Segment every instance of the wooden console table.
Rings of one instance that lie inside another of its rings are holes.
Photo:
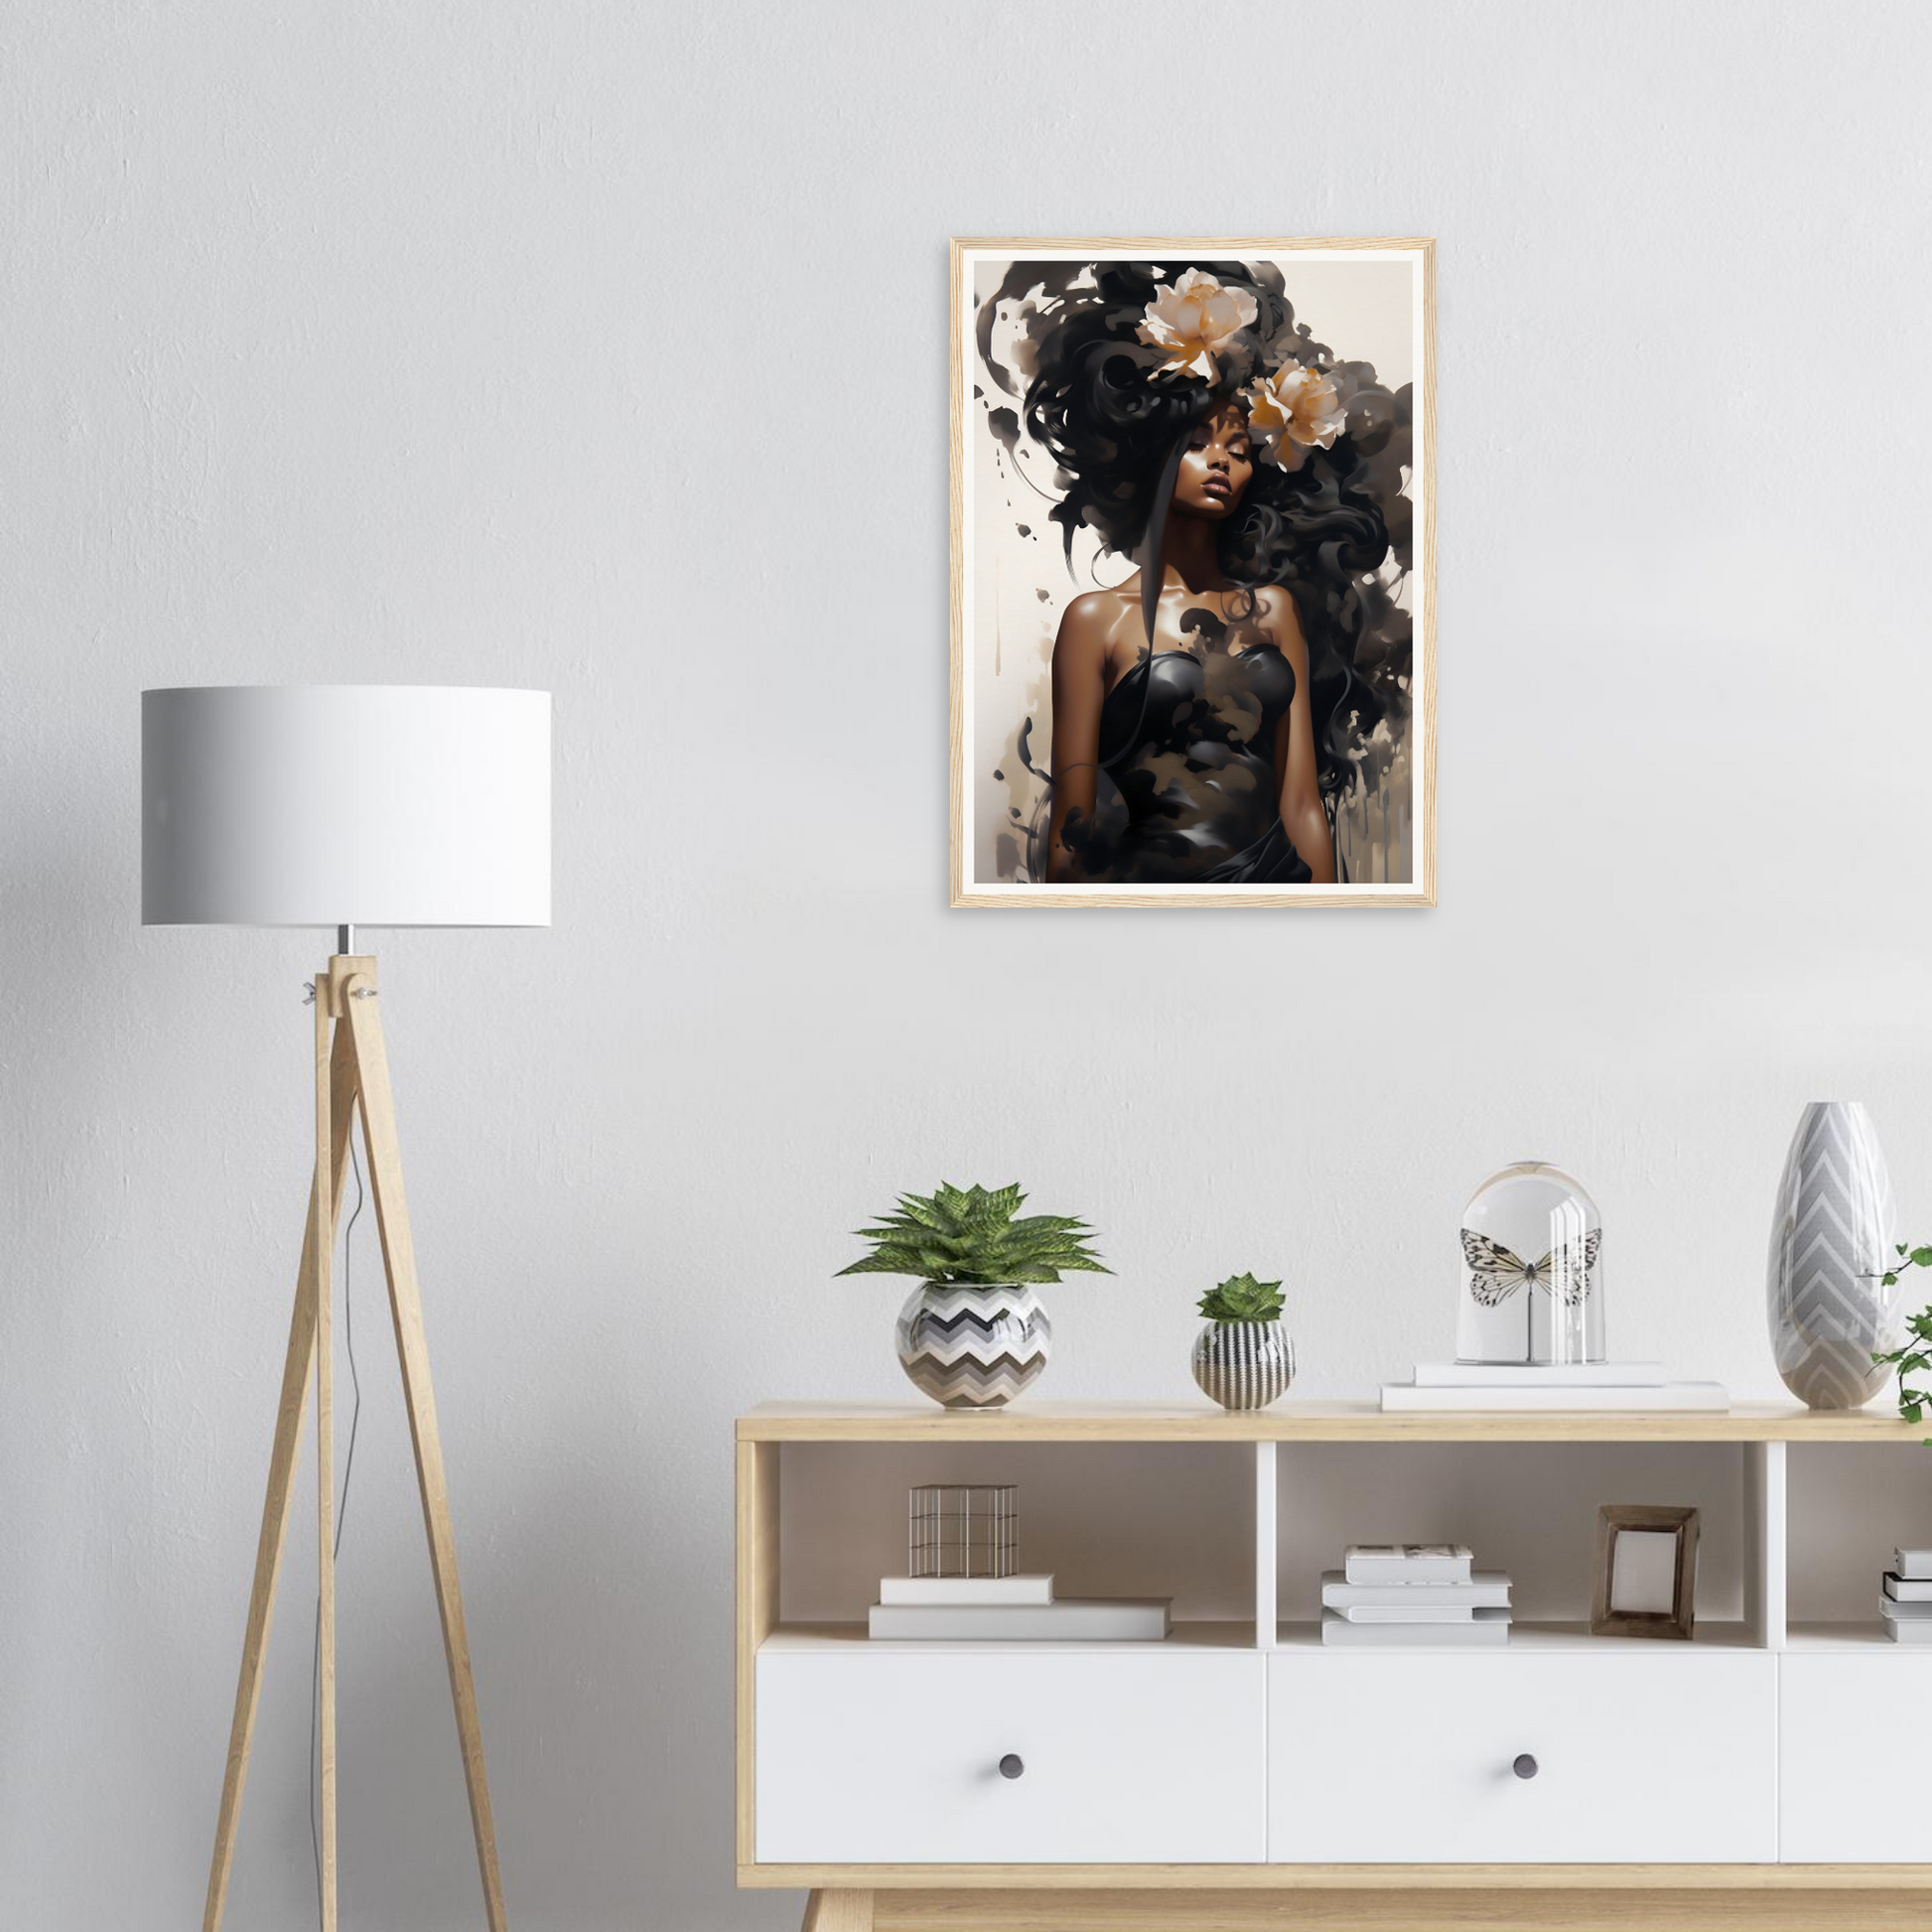
[[[740,1885],[808,1889],[807,1932],[1241,1932],[1264,1927],[1327,1932],[1923,1932],[1932,1925],[1932,1823],[1916,1736],[1932,1696],[1932,1649],[1888,1643],[1875,1604],[1892,1543],[1932,1543],[1932,1458],[1919,1431],[1886,1416],[1744,1406],[1724,1415],[1385,1415],[1364,1406],[1290,1403],[1250,1416],[1197,1407],[1030,1405],[984,1413],[880,1406],[764,1405],[737,1423],[737,1855]],[[1020,1481],[1023,1568],[1068,1567],[1177,1599],[1173,1635],[1161,1644],[868,1642],[863,1619],[883,1569],[902,1568],[903,1483],[937,1479]],[[1315,1575],[1339,1561],[1339,1525],[1368,1541],[1461,1535],[1483,1565],[1518,1575],[1518,1620],[1504,1649],[1323,1649],[1312,1609]],[[1588,1635],[1589,1530],[1600,1501],[1699,1502],[1707,1523],[1697,1635],[1689,1644]]]

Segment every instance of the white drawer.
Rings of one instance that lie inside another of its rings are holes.
[[[1881,1641],[1856,1653],[1788,1654],[1780,1658],[1780,1856],[1787,1863],[1932,1863],[1932,1816],[1927,1809],[1922,1722],[1932,1696],[1932,1653]]]
[[[832,1650],[763,1648],[757,1661],[756,1853],[760,1863],[1258,1863],[1264,1860],[1264,1661],[1258,1653],[1170,1650],[1043,1652],[1001,1647],[897,1649],[857,1644]],[[1023,1760],[1023,1775],[1009,1780],[998,1767],[1009,1753]]]
[[[1278,1863],[1768,1863],[1776,1860],[1776,1659],[1767,1654],[1705,1652],[1661,1643],[1642,1654],[1409,1654],[1284,1649],[1269,1656],[1269,1857]],[[1520,1754],[1536,1759],[1536,1775],[1522,1779],[1512,1767]]]

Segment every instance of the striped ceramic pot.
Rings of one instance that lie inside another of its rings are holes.
[[[1293,1340],[1280,1319],[1263,1321],[1205,1321],[1190,1356],[1193,1377],[1203,1392],[1229,1410],[1252,1410],[1266,1407],[1284,1393],[1294,1378],[1296,1366]]]
[[[1878,1393],[1889,1373],[1870,1358],[1899,1345],[1902,1288],[1885,1288],[1881,1278],[1895,1258],[1896,1216],[1886,1165],[1867,1113],[1859,1102],[1813,1102],[1803,1112],[1789,1151],[1778,1190],[1767,1270],[1769,1329],[1778,1371],[1790,1391],[1814,1411],[1859,1408]]]
[[[982,1409],[1002,1406],[1027,1389],[1042,1372],[1050,1349],[1051,1327],[1035,1290],[1029,1285],[973,1286],[924,1283],[902,1308],[897,1325],[897,1346],[902,1368],[920,1390],[946,1407]]]

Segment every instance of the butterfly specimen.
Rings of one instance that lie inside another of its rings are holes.
[[[1602,1230],[1588,1230],[1582,1242],[1581,1266],[1577,1258],[1577,1243],[1545,1253],[1537,1262],[1526,1263],[1509,1248],[1467,1228],[1460,1230],[1464,1257],[1470,1271],[1469,1291],[1483,1308],[1495,1308],[1522,1289],[1539,1289],[1548,1294],[1561,1294],[1566,1306],[1575,1308],[1585,1300],[1589,1290],[1589,1272],[1596,1262]]]

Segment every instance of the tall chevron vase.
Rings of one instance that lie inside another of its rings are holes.
[[[1035,1289],[1027,1285],[976,1286],[927,1283],[911,1294],[897,1322],[897,1351],[906,1374],[923,1393],[950,1408],[981,1409],[1001,1407],[1028,1388],[1042,1372],[1050,1350],[1051,1328]]]
[[[1887,1168],[1866,1110],[1860,1102],[1810,1102],[1801,1116],[1780,1179],[1767,1270],[1769,1330],[1777,1367],[1788,1389],[1814,1411],[1860,1408],[1880,1391],[1888,1372],[1870,1357],[1897,1346],[1902,1334],[1902,1287],[1885,1288],[1880,1279],[1894,1258],[1896,1215]]]

